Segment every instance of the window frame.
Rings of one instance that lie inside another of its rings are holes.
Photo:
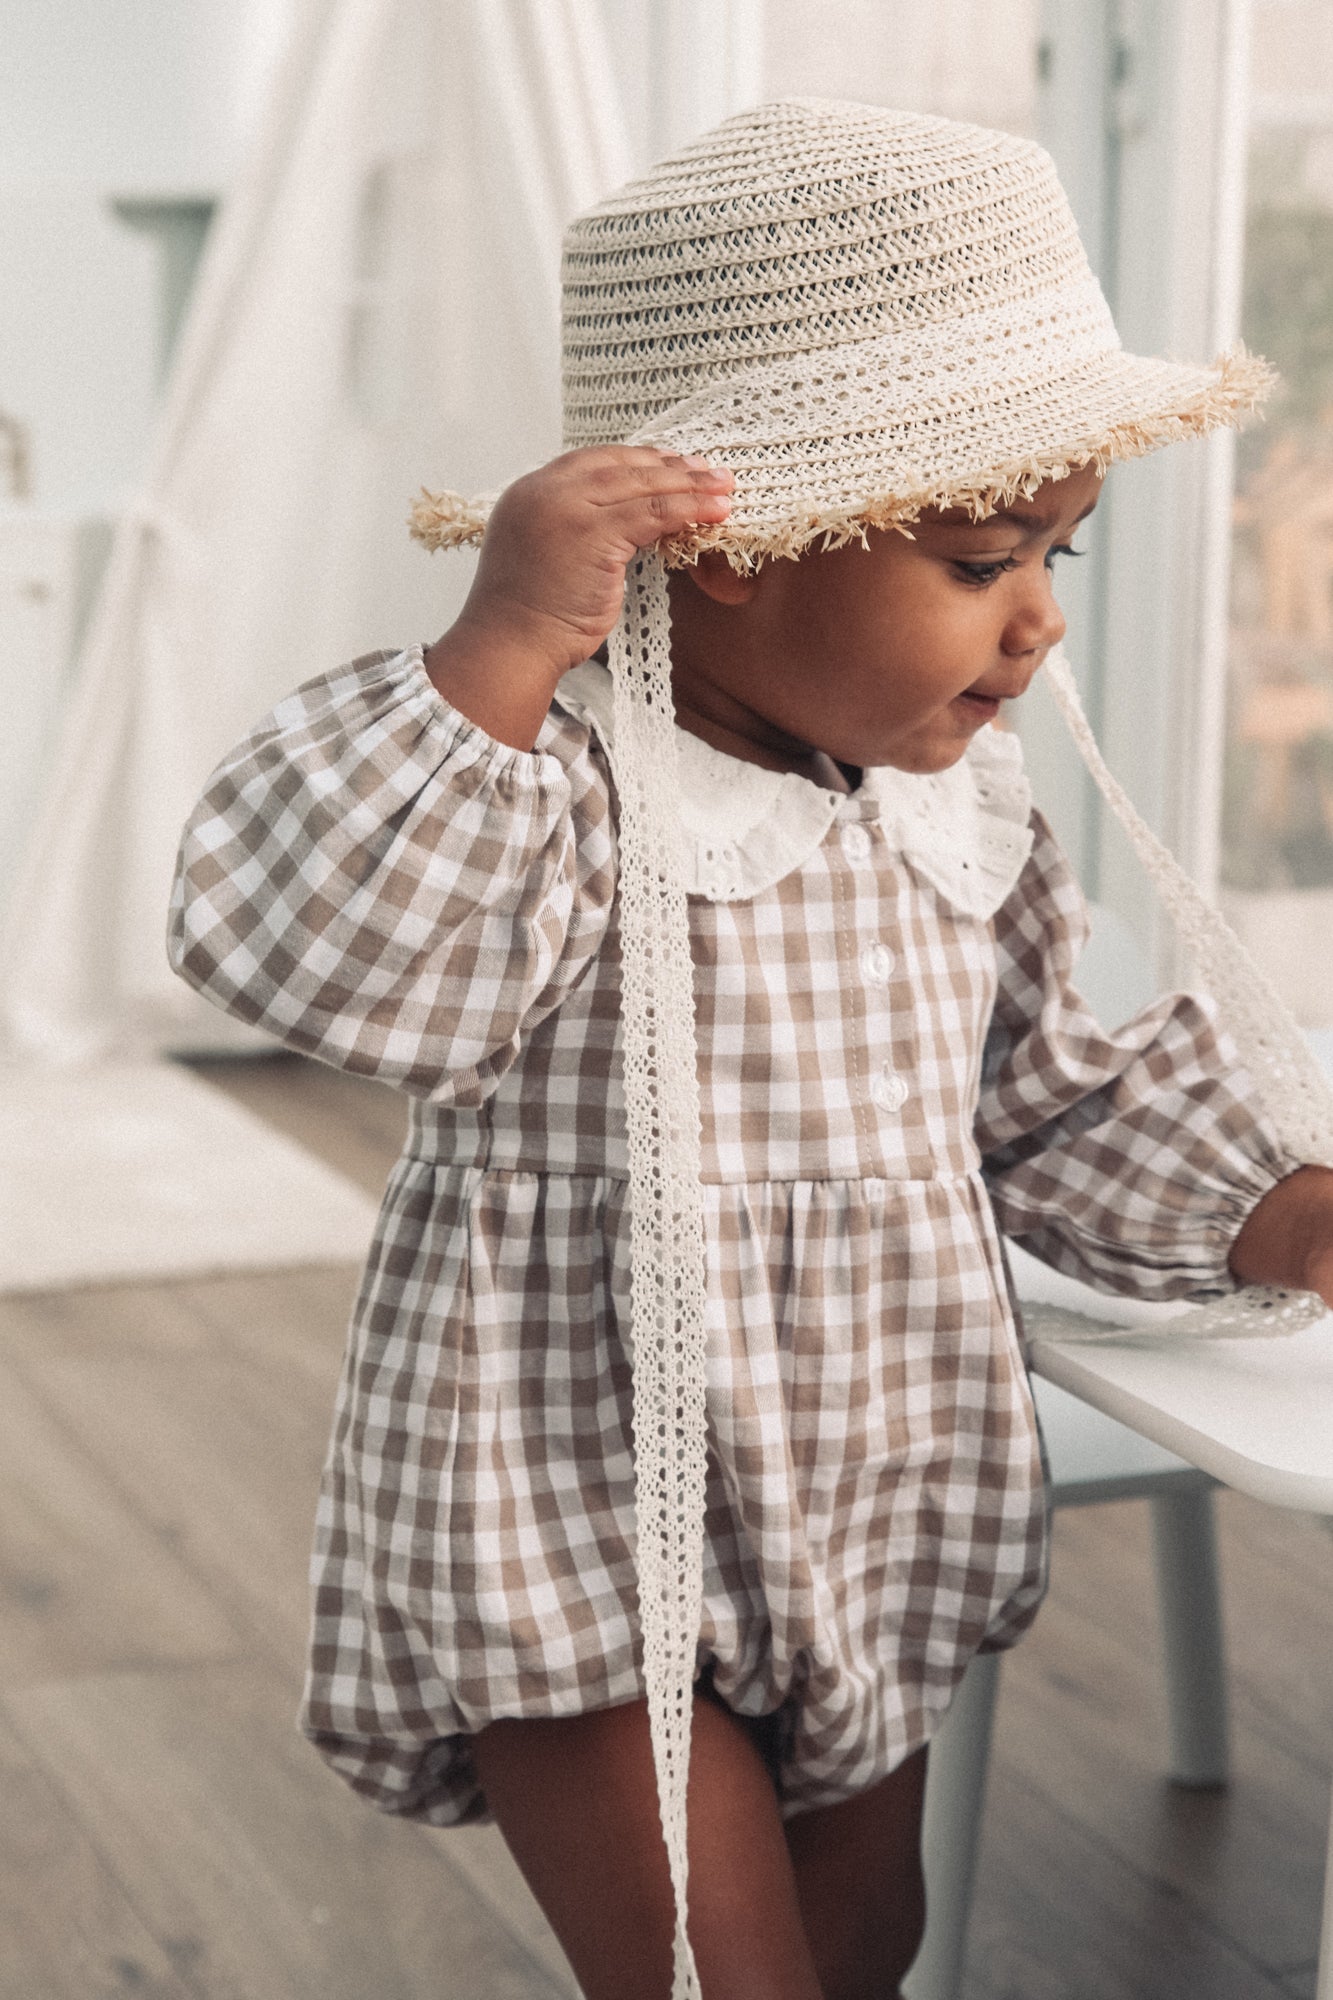
[[[1142,353],[1210,360],[1238,338],[1244,230],[1252,0],[1042,0],[1037,132],[1054,156],[1126,348]],[[1069,622],[1068,651],[1104,754],[1150,825],[1171,846],[1210,900],[1216,899],[1225,721],[1226,643],[1234,442],[1228,430],[1114,469],[1090,539],[1090,561],[1061,579]],[[1094,790],[1047,697],[1039,697],[1020,726],[1037,797],[1049,812],[1090,897],[1113,910],[1140,940],[1161,986],[1179,985],[1189,975],[1182,949],[1126,839]]]

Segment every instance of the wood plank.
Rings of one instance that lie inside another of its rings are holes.
[[[1238,1716],[1271,1740],[1285,1741],[1296,1756],[1310,1757],[1327,1772],[1333,1735],[1333,1690],[1327,1665],[1333,1656],[1333,1539],[1325,1522],[1260,1505],[1235,1493],[1218,1496],[1223,1578]]]
[[[518,1941],[541,1966],[554,1985],[569,2000],[580,2000],[580,1991],[562,1951],[496,1826],[488,1825],[433,1832],[430,1837],[438,1842],[443,1857],[502,1923],[507,1933]]]
[[[1043,1818],[1054,1823],[1078,1800],[1078,1818],[1087,1838],[1118,1867],[1145,1873],[1209,1930],[1235,1940],[1272,1983],[1312,1959],[1317,1947],[1323,1846],[1328,1810],[1328,1732],[1313,1701],[1289,1703],[1277,1734],[1263,1728],[1263,1704],[1254,1700],[1271,1658],[1269,1606],[1235,1614],[1246,1593],[1245,1532],[1264,1510],[1231,1495],[1219,1507],[1223,1570],[1233,1605],[1232,1677],[1236,1711],[1234,1783],[1227,1795],[1188,1793],[1163,1782],[1163,1709],[1145,1507],[1138,1503],[1057,1515],[1051,1596],[1032,1633],[1005,1663],[978,1890],[978,1913],[1016,1893],[999,1857],[1013,1840],[1011,1791],[1043,1803]],[[1333,1594],[1328,1593],[1319,1620],[1299,1635],[1281,1618],[1285,1646],[1322,1677]],[[1287,1565],[1267,1567],[1268,1591],[1289,1589],[1293,1552],[1287,1536]],[[1094,1920],[1080,1884],[1071,1886],[1084,1928]],[[1306,1525],[1283,1517],[1288,1530]]]
[[[1277,1760],[1244,1732],[1236,1732],[1234,1780],[1228,1793],[1189,1792],[1165,1783],[1156,1767],[1144,1769],[1128,1734],[1097,1729],[1074,1701],[1014,1703],[1007,1688],[995,1746],[996,1798],[990,1802],[983,1841],[983,1872],[994,1848],[1013,1838],[1000,1799],[1005,1781],[1026,1788],[1054,1822],[1076,1801],[1086,1839],[1118,1866],[1142,1873],[1200,1922],[1243,1944],[1246,1952],[1274,1978],[1317,1949],[1321,1874],[1319,1813],[1328,1809],[1327,1787],[1292,1760]]]
[[[1283,2000],[1282,1983],[1259,1967],[1241,1941],[1205,1921],[1148,1866],[1136,1867],[1089,1833],[1078,1794],[1058,1805],[1010,1771],[997,1772],[988,1819],[985,1886],[974,1911],[964,2000],[1169,2000]]]
[[[0,1992],[20,2000],[112,2000],[112,1996],[134,1996],[134,2000],[198,2000],[198,1989],[181,1983],[169,1945],[155,1938],[139,1916],[108,1861],[98,1853],[51,1779],[14,1732],[4,1711],[0,1708]]]
[[[330,1426],[330,1399],[233,1353],[169,1354],[116,1352],[26,1357],[23,1378],[101,1474],[124,1496],[151,1530],[210,1591],[237,1628],[290,1663],[304,1658],[308,1618],[307,1562],[319,1475]]]
[[[533,1956],[504,1929],[448,1862],[442,1841],[371,1811],[342,1787],[292,1728],[291,1689],[264,1662],[254,1659],[163,1674],[108,1676],[25,1689],[11,1701],[18,1729],[67,1798],[98,1852],[109,1857],[149,1932],[187,1960],[190,1993],[215,2000],[516,2000],[568,2000]]]
[[[0,1370],[0,1517],[6,1527],[0,1553],[0,1684],[11,1690],[39,1679],[223,1657],[236,1652],[237,1637],[207,1592],[128,1506],[115,1486],[75,1447],[12,1370]]]
[[[216,1343],[216,1330],[194,1310],[191,1284],[174,1282],[78,1288],[46,1293],[0,1294],[0,1352],[21,1360],[25,1355],[119,1351],[137,1351],[194,1354]]]
[[[163,1283],[0,1296],[0,1359],[9,1356],[17,1367],[34,1358],[124,1355],[194,1355],[211,1352],[247,1357],[251,1363],[304,1376],[330,1408],[361,1270],[350,1264],[259,1273],[244,1272]]]
[[[283,1392],[315,1397],[314,1407],[331,1415],[346,1342],[348,1325],[361,1274],[357,1267],[315,1267],[278,1274],[242,1274],[198,1288],[193,1308],[214,1331],[219,1349],[237,1356],[284,1383]]]

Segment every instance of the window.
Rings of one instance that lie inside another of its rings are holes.
[[[1223,905],[1306,1029],[1324,1032],[1333,1053],[1333,87],[1310,88],[1333,77],[1333,9],[1309,0],[1256,0],[1242,318],[1244,338],[1276,364],[1283,377],[1264,424],[1245,436],[1238,451],[1234,511],[1221,857]]]

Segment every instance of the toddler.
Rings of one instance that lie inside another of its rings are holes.
[[[335,1769],[379,1808],[443,1826],[494,1815],[592,2000],[879,2000],[897,1989],[921,1938],[920,1818],[927,1747],[972,1654],[1016,1641],[1042,1597],[1046,1527],[1041,1452],[1006,1276],[1002,1236],[1083,1279],[1150,1298],[1211,1298],[1258,1279],[1333,1294],[1333,1174],[1288,1155],[1202,1003],[1174,994],[1106,1033],[1072,984],[1087,916],[1000,721],[1064,633],[1054,586],[1114,460],[1235,418],[1263,386],[1247,356],[1199,369],[1122,353],[1045,154],[1007,135],[855,105],[792,102],[734,118],[572,226],[565,249],[566,452],[483,506],[428,499],[417,525],[435,543],[485,538],[466,608],[442,638],[328,672],[283,701],[214,774],[185,834],[172,917],[172,962],[215,1002],[301,1051],[406,1090],[411,1119],[357,1303],[319,1508],[304,1730]]]

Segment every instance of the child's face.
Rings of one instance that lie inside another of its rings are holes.
[[[978,729],[999,715],[1001,703],[1021,695],[1066,628],[1053,592],[1053,567],[1098,499],[1101,476],[1089,466],[978,523],[959,510],[923,516],[907,537],[895,531],[871,533],[869,543],[765,564],[754,576],[738,577],[717,557],[672,577],[673,685],[681,725],[745,760],[809,775],[813,753],[821,751],[841,764],[935,772],[957,761]]]

